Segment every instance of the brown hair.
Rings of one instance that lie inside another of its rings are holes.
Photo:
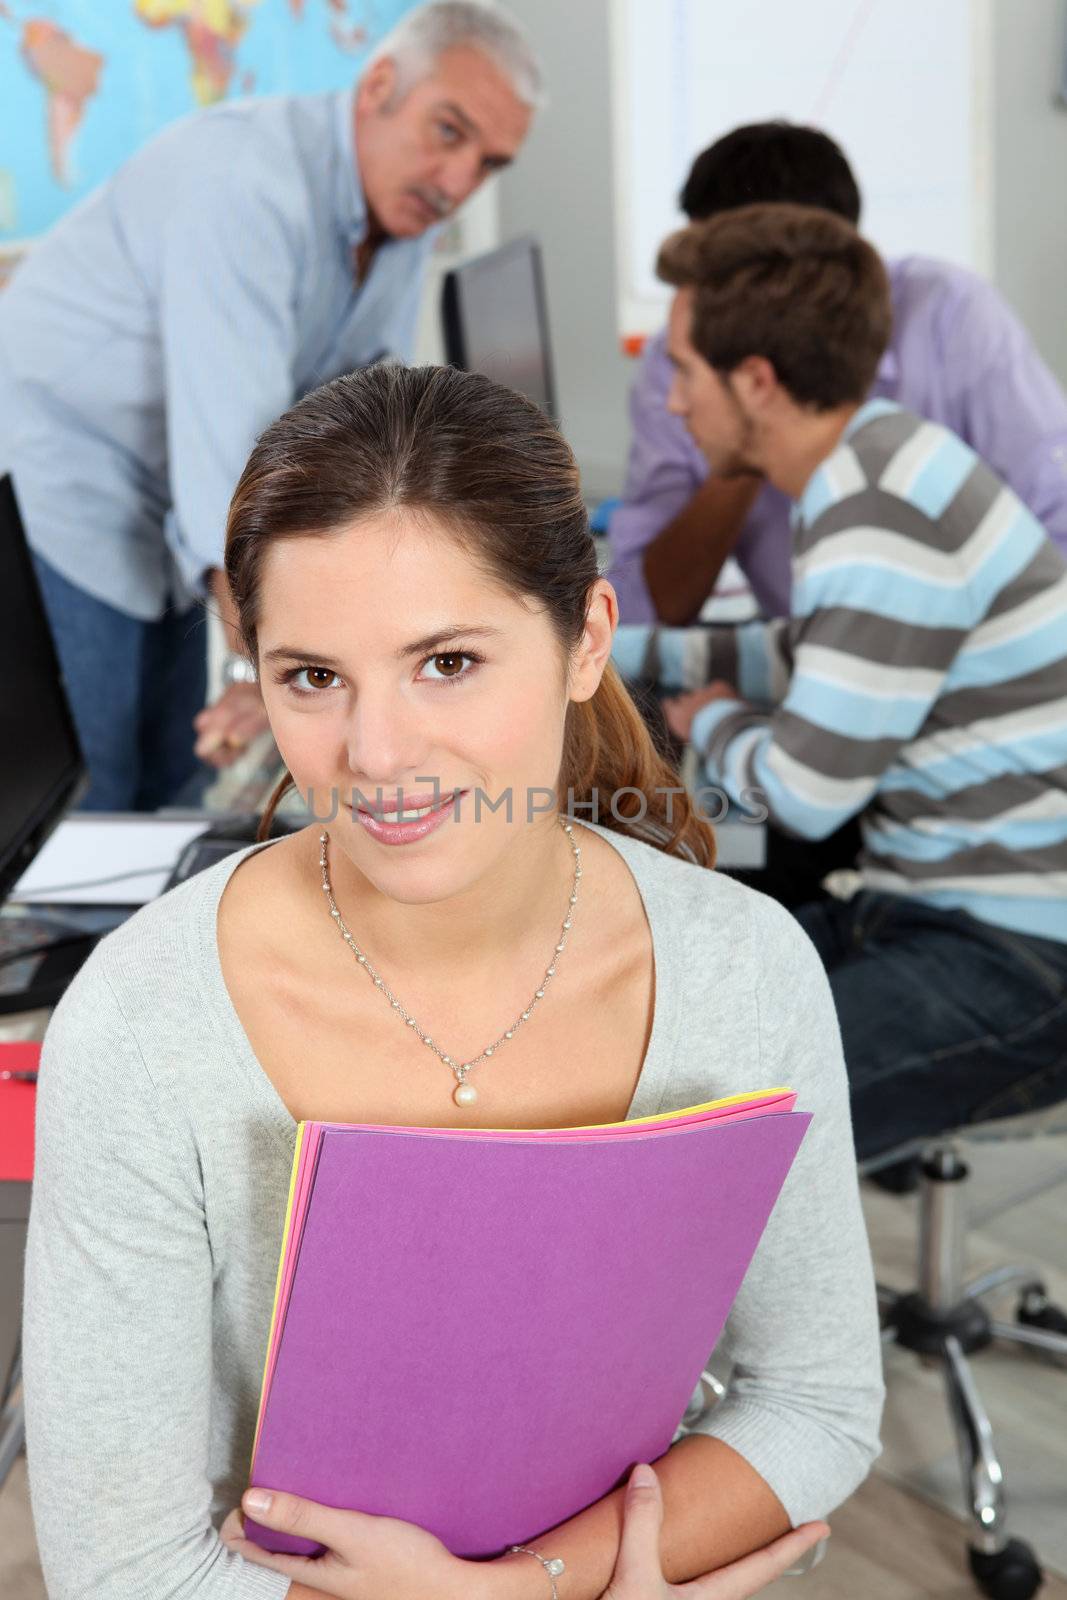
[[[866,398],[891,333],[891,303],[886,269],[876,251],[847,220],[820,208],[769,202],[726,211],[673,234],[660,248],[656,273],[673,287],[695,289],[690,340],[702,358],[723,375],[733,371],[747,356],[765,357],[795,401],[822,411]]]
[[[227,525],[226,570],[247,650],[256,660],[259,593],[264,552],[273,541],[293,535],[327,535],[364,516],[404,507],[438,517],[489,577],[542,604],[567,656],[582,638],[590,589],[598,578],[596,557],[573,455],[558,429],[525,397],[484,377],[444,367],[409,368],[383,363],[336,379],[306,397],[265,430],[250,456],[232,499]],[[711,868],[715,859],[714,832],[686,793],[655,793],[679,787],[677,772],[660,753],[615,667],[609,660],[592,699],[568,704],[558,791],[561,807],[572,789],[575,816],[591,815],[609,829],[645,838],[660,848]],[[260,823],[259,838],[266,837],[277,803],[293,781],[286,773]],[[584,806],[597,791],[598,813]],[[622,820],[609,809],[613,796]]]

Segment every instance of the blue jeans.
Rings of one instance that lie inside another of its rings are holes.
[[[81,808],[98,811],[150,811],[173,803],[194,804],[215,774],[192,753],[195,740],[192,719],[205,703],[207,688],[207,633],[203,609],[197,606],[182,613],[168,612],[156,622],[133,618],[70,583],[36,553],[34,563],[90,780]]]
[[[858,1157],[868,1158],[914,1138],[1047,1106],[1067,1097],[1067,943],[1017,933],[980,921],[964,911],[938,909],[908,897],[862,891],[847,902],[830,899],[800,908],[795,914],[816,945],[828,974],[838,1012],[850,1082],[853,1120]]]

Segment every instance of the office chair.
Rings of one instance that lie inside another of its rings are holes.
[[[1027,1543],[1008,1536],[1003,1476],[991,1428],[968,1358],[996,1340],[1008,1341],[1067,1364],[1067,1313],[1050,1301],[1039,1274],[1028,1265],[1002,1265],[968,1282],[963,1275],[967,1228],[1067,1180],[1067,1157],[1057,1169],[989,1211],[967,1214],[969,1170],[958,1140],[999,1142],[1046,1133],[1067,1133],[1067,1103],[1049,1110],[972,1126],[889,1150],[860,1168],[865,1175],[919,1153],[921,1159],[917,1288],[905,1293],[878,1286],[884,1341],[940,1361],[958,1444],[965,1492],[973,1522],[973,1537],[968,1550],[970,1569],[980,1590],[994,1600],[1031,1600],[1044,1577],[1036,1554]],[[998,1321],[984,1305],[985,1296],[1017,1284],[1015,1321]]]
[[[24,1419],[21,1401],[16,1397],[21,1375],[21,1364],[17,1352],[0,1391],[0,1488],[1,1490],[23,1446],[25,1437]]]

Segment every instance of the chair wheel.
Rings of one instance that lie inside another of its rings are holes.
[[[870,1182],[884,1191],[896,1194],[911,1194],[918,1190],[921,1178],[922,1167],[920,1157],[911,1157],[877,1169],[866,1175]]]
[[[1036,1557],[1029,1545],[1017,1539],[1011,1539],[1000,1553],[988,1554],[970,1546],[968,1553],[971,1571],[980,1589],[993,1600],[1031,1600],[1043,1581],[1043,1574]]]
[[[1016,1312],[1016,1321],[1020,1324],[1067,1336],[1067,1313],[1049,1301],[1043,1284],[1036,1282],[1027,1286],[1020,1297]]]

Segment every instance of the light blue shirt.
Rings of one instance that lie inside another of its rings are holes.
[[[226,104],[169,126],[65,218],[31,252],[0,299],[0,471],[12,471],[31,546],[72,583],[131,616],[153,620],[171,603],[183,608],[204,591],[205,571],[222,565],[227,505],[255,438],[266,425],[309,390],[384,353],[410,360],[430,234],[381,246],[364,283],[356,287],[352,254],[368,226],[354,140],[352,90],[339,94],[275,97]]]

